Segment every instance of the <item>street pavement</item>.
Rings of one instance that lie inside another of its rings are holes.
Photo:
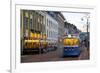
[[[88,60],[89,58],[89,52],[86,47],[82,47],[81,50],[82,51],[80,55],[81,56],[75,57],[61,57],[61,55],[59,55],[59,49],[54,51],[51,51],[46,53],[33,55],[22,55],[21,57],[21,61],[22,63],[35,62],[42,62],[55,61],[65,61],[78,60]]]

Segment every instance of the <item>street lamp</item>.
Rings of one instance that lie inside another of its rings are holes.
[[[83,21],[87,21],[85,22],[87,34],[86,37],[86,46],[88,51],[89,47],[89,23],[90,25],[89,21],[90,15],[88,13],[87,15],[82,17],[81,20]]]
[[[87,15],[82,17],[81,20],[86,22],[83,23],[86,25],[87,29],[86,28],[87,31],[87,35],[89,31],[88,27],[89,29],[89,21],[90,15],[88,13]]]

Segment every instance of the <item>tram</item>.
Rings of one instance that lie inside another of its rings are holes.
[[[80,54],[80,49],[79,42],[80,44],[79,38],[75,35],[68,35],[64,37],[63,40],[63,47],[64,45],[63,50],[63,57],[66,56],[79,56]]]

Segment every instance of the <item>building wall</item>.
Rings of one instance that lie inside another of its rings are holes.
[[[64,33],[64,20],[59,13],[54,13],[56,12],[53,13],[54,17],[49,14],[45,11],[41,11],[27,10],[21,10],[21,35],[22,39],[24,37],[29,37],[30,33],[29,35],[29,31],[33,32],[34,33],[46,34],[47,38],[50,42],[58,42],[59,37],[62,37]]]
[[[58,39],[59,39],[63,37],[64,33],[64,23],[65,19],[63,15],[62,16],[61,12],[56,11],[52,12],[54,11],[47,11],[48,14],[52,17],[53,17],[53,19],[57,21],[58,25]],[[60,40],[58,40],[58,41],[59,41]]]
[[[52,17],[48,14],[46,12],[46,34],[48,38],[48,40],[50,40],[52,42],[57,42],[58,40],[58,22]]]
[[[64,26],[65,32],[65,34],[76,34],[81,32],[76,26],[70,23],[66,22],[65,23],[65,28]]]
[[[64,23],[65,19],[63,19],[61,15],[59,14],[61,13],[57,14],[57,20],[59,24],[58,31],[59,38],[63,37],[64,33]]]
[[[33,32],[34,33],[41,33],[41,34],[45,33],[46,29],[45,31],[45,17],[44,13],[40,11],[26,10],[21,10],[21,37],[29,37],[29,31]]]

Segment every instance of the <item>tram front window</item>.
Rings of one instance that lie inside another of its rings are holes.
[[[64,39],[64,45],[66,46],[70,46],[79,45],[79,40],[75,38],[68,38]]]

